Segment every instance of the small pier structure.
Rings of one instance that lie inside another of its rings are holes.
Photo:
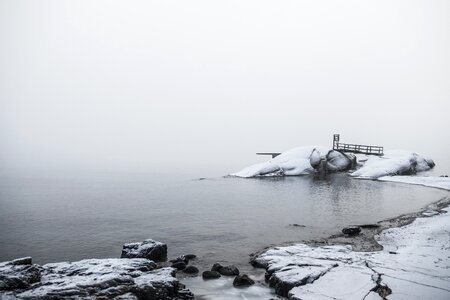
[[[384,151],[383,147],[379,146],[362,145],[356,144],[352,144],[340,143],[340,135],[338,134],[334,134],[333,137],[333,150],[344,152],[356,153],[361,154],[376,155],[380,156],[384,155]]]
[[[271,155],[272,157],[273,158],[274,158],[281,154],[282,153],[270,152],[263,152],[259,153],[255,153],[258,155]]]

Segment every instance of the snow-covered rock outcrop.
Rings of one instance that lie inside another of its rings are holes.
[[[73,262],[50,263],[42,266],[32,265],[31,258],[19,265],[13,261],[0,264],[0,298],[23,299],[59,299],[63,298],[78,299],[163,299],[193,299],[193,295],[189,291],[181,289],[178,281],[175,277],[175,268],[158,268],[152,260],[136,258],[137,259],[89,259]],[[10,283],[21,281],[19,286]]]
[[[266,162],[253,165],[246,168],[238,172],[231,174],[232,176],[243,177],[270,176],[284,175],[289,176],[306,175],[315,173],[322,161],[326,161],[326,169],[331,172],[342,171],[348,170],[352,166],[353,156],[344,154],[326,147],[316,146],[306,146],[304,147],[298,147],[282,153],[278,156]]]
[[[366,156],[367,160],[361,161],[362,167],[351,174],[353,176],[363,178],[378,178],[383,176],[400,175],[412,175],[420,172],[429,170],[435,166],[435,165],[432,159],[410,151],[400,150],[392,150],[384,152],[386,153],[382,156]]]
[[[122,251],[121,258],[146,258],[154,261],[159,262],[163,261],[167,259],[167,245],[163,243],[151,239],[147,239],[142,242],[137,242],[124,244]]]
[[[398,175],[410,175],[429,170],[435,165],[432,159],[410,151],[398,150],[394,150],[386,151],[384,156],[366,155],[355,155],[341,152],[324,147],[318,146],[307,146],[305,147],[298,147],[282,153],[278,156],[266,162],[253,165],[230,175],[240,177],[277,176],[284,175],[289,176],[315,174],[319,170],[330,172],[339,172],[346,171],[360,167],[350,175],[355,177],[375,179],[383,176]]]
[[[40,281],[41,277],[40,270],[40,266],[32,264],[32,259],[29,257],[24,257],[8,262],[0,263],[0,291],[5,290],[23,289],[28,287],[32,284]]]
[[[333,246],[312,247],[304,244],[273,248],[254,258],[253,264],[266,268],[267,272],[267,278],[278,294],[286,296],[293,300],[324,299],[436,299],[450,299],[450,258],[449,254],[450,246],[450,213],[448,212],[428,218],[419,218],[409,225],[399,228],[393,228],[382,231],[377,238],[378,242],[385,248],[381,252],[353,252],[350,246],[337,245]]]

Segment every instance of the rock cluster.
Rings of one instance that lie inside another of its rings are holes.
[[[203,279],[207,280],[210,279],[215,279],[219,278],[223,275],[224,276],[235,276],[233,283],[233,286],[238,287],[243,287],[252,285],[255,283],[249,276],[245,274],[241,275],[239,269],[234,265],[223,266],[219,263],[215,263],[212,267],[210,271],[204,271],[202,274]]]
[[[145,258],[133,258],[89,259],[73,262],[67,262],[51,263],[40,266],[32,263],[32,259],[28,257],[7,262],[0,263],[0,298],[23,299],[124,299],[189,300],[194,299],[194,295],[175,279],[175,269],[170,267],[160,267],[152,260]],[[145,257],[151,256],[159,258],[166,254],[167,245],[147,239],[144,243],[124,244],[124,250],[135,253],[125,255],[141,255]]]
[[[174,259],[170,260],[171,264],[171,268],[172,267],[187,274],[197,274],[199,271],[197,267],[193,266],[188,266],[189,262],[193,259],[197,257],[196,256],[192,254],[188,254],[186,255],[182,255]]]

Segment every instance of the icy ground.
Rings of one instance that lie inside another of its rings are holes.
[[[355,177],[374,179],[384,176],[395,175],[411,175],[420,172],[430,170],[435,165],[432,159],[427,157],[410,151],[400,150],[395,150],[385,151],[384,156],[366,155],[355,155],[336,151],[326,147],[318,146],[308,146],[304,147],[298,147],[282,153],[278,156],[268,161],[250,166],[230,175],[242,177],[273,176],[277,176],[284,175],[289,176],[315,174],[321,167],[325,168],[327,172],[338,172],[347,171],[356,167],[356,170],[350,175]],[[321,162],[325,163],[323,166]]]
[[[403,227],[384,230],[376,239],[384,247],[384,251],[374,252],[353,252],[350,246],[331,246],[313,247],[303,244],[270,249],[256,258],[255,263],[266,268],[270,276],[269,282],[276,290],[278,294],[284,295],[294,300],[323,299],[450,299],[450,215],[448,208],[444,213],[430,217],[417,218],[413,223]]]
[[[381,181],[386,181],[404,183],[420,185],[450,190],[450,177],[441,177],[409,176],[384,176],[377,179]]]

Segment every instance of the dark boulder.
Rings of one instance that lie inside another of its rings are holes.
[[[360,233],[361,231],[361,227],[357,226],[350,226],[343,228],[342,231],[344,234],[349,235],[356,235]]]
[[[173,268],[180,270],[184,270],[186,267],[186,263],[182,261],[178,261],[174,263],[170,266]]]
[[[327,161],[326,168],[328,172],[338,172],[345,171],[351,169],[354,163],[352,159],[354,158],[350,158],[345,154],[341,152],[334,150],[330,150],[327,155],[326,157]]]
[[[180,262],[185,262],[183,263],[188,264],[190,260],[195,259],[196,257],[196,255],[190,254],[186,254],[188,255],[183,255],[179,256],[174,259],[172,259],[169,261],[173,263]]]
[[[215,271],[219,272],[223,267],[221,264],[217,263],[216,263],[212,266],[211,271]]]
[[[187,254],[183,256],[188,260],[191,260],[196,258],[196,255],[192,254]]]
[[[191,274],[195,274],[199,273],[199,269],[197,267],[193,266],[187,266],[183,271],[184,273]]]
[[[303,228],[307,226],[299,224],[296,223],[292,223],[294,224],[289,224],[289,226],[296,227],[302,227]]]
[[[244,274],[242,275],[240,275],[236,276],[233,282],[233,286],[236,287],[241,287],[250,286],[254,284],[255,283],[248,275]]]
[[[220,273],[216,271],[204,271],[202,274],[203,279],[216,279],[221,277]]]
[[[124,244],[122,251],[121,258],[144,258],[152,260],[156,262],[161,262],[167,260],[167,245],[163,243],[149,239],[140,242]]]
[[[239,275],[239,271],[237,267],[235,265],[231,265],[229,266],[225,266],[221,268],[220,268],[219,272],[221,275],[228,276],[234,276]]]

